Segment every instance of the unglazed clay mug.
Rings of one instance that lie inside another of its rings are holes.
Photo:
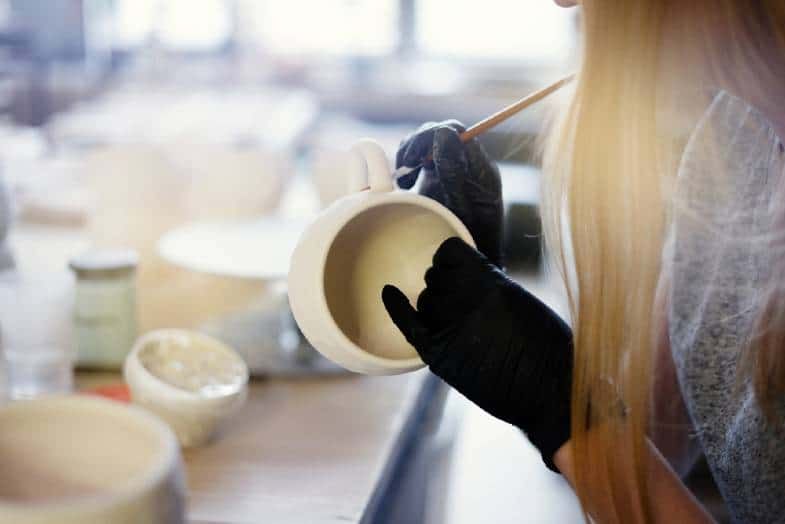
[[[293,253],[288,278],[289,299],[294,317],[306,338],[324,356],[352,371],[375,375],[397,374],[420,368],[424,365],[417,353],[391,321],[380,297],[385,284],[396,285],[414,303],[425,285],[424,276],[439,245],[447,238],[456,236],[475,246],[470,233],[456,216],[436,201],[409,191],[396,190],[386,155],[377,143],[366,139],[359,142],[352,148],[347,167],[349,193],[327,207],[303,233]]]
[[[164,423],[140,409],[97,397],[71,395],[16,402],[0,408],[0,524],[176,524],[185,522],[185,481],[179,449],[174,435]]]

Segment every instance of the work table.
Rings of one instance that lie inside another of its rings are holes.
[[[439,414],[444,385],[426,371],[391,377],[346,376],[330,378],[286,380],[276,379],[256,380],[251,383],[247,402],[210,445],[183,451],[188,487],[189,522],[201,524],[235,524],[257,522],[293,523],[374,522],[374,514],[385,496],[398,461],[405,460],[401,452],[422,436],[424,427]],[[81,373],[76,383],[83,389],[118,381],[118,375]]]
[[[246,404],[227,424],[215,440],[208,446],[184,451],[189,494],[188,507],[190,522],[201,524],[280,523],[377,522],[375,515],[388,495],[406,481],[399,478],[400,464],[411,458],[411,445],[423,441],[424,427],[439,417],[446,387],[428,372],[424,371],[389,377],[371,377],[348,374],[327,378],[274,379],[252,379]],[[11,238],[19,262],[31,274],[48,274],[57,271],[67,274],[64,261],[87,247],[83,232],[19,224]],[[122,378],[116,373],[80,373],[75,380],[78,390],[118,383]]]
[[[444,436],[455,439],[455,428],[450,429],[451,413],[439,424],[447,388],[426,370],[387,378],[345,375],[330,378],[270,379],[252,380],[246,404],[209,446],[183,452],[189,491],[188,510],[191,524],[299,523],[348,522],[362,523],[417,522],[423,504],[441,504],[449,509],[450,522],[467,523],[487,519],[494,522],[513,522],[502,517],[510,507],[517,522],[521,503],[542,522],[581,521],[581,513],[566,483],[542,468],[539,458],[518,432],[462,401],[468,420],[459,436],[452,475],[440,460],[448,454]],[[12,233],[12,243],[19,264],[30,274],[66,273],[65,260],[88,247],[84,232],[19,224]],[[526,281],[527,288],[545,301],[563,310],[556,288],[543,279]],[[117,374],[78,373],[76,386],[82,389],[120,382]],[[35,329],[42,319],[33,315],[27,329]],[[415,515],[402,517],[397,511],[414,511]],[[438,486],[432,491],[423,488],[425,482]]]

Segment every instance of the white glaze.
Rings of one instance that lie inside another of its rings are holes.
[[[205,350],[189,336],[175,334],[171,337],[152,341],[140,349],[138,357],[145,369],[160,380],[178,388],[206,397],[217,397],[235,392],[246,380],[246,370],[244,364],[234,355],[219,351]]]
[[[137,340],[124,365],[124,377],[129,386],[133,401],[159,416],[171,426],[182,446],[189,447],[206,444],[215,434],[221,423],[241,407],[247,394],[248,368],[239,355],[231,348],[208,336],[184,330],[169,329],[150,332]],[[186,356],[187,352],[194,352],[192,356]]]

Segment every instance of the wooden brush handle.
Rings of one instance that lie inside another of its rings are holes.
[[[461,141],[465,143],[469,141],[539,101],[556,91],[566,84],[573,80],[575,74],[571,74],[535,92],[530,94],[496,113],[486,118],[467,129],[459,135]],[[419,166],[413,168],[404,166],[398,169],[394,174],[395,178],[405,175],[418,168],[424,163],[432,161],[432,154],[429,153],[422,161]]]
[[[573,79],[574,75],[571,74],[525,97],[477,123],[469,128],[460,135],[461,141],[465,143],[485,132],[515,115],[524,109],[536,103],[562,87]]]

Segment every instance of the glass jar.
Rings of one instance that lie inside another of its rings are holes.
[[[133,344],[137,333],[135,278],[138,256],[133,250],[94,250],[72,259],[69,264],[77,278],[74,309],[74,339],[78,367],[100,369],[119,369]]]

